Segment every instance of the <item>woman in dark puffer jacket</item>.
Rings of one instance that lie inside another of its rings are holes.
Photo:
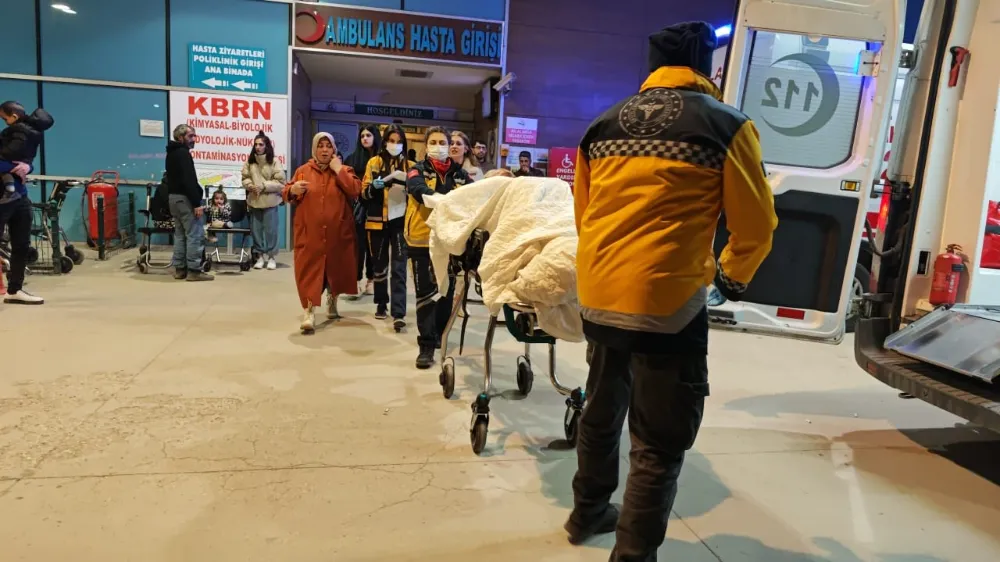
[[[357,239],[357,279],[359,287],[358,295],[372,294],[374,276],[372,252],[369,246],[365,223],[367,214],[365,202],[359,199],[353,202]],[[370,159],[379,153],[382,143],[379,128],[375,125],[366,125],[361,127],[355,150],[347,159],[345,163],[362,176]]]

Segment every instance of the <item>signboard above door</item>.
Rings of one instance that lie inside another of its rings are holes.
[[[468,20],[394,11],[386,11],[307,3],[295,3],[294,47],[349,53],[382,55],[436,61],[474,63],[489,66],[500,66],[503,43],[503,23],[498,21]]]

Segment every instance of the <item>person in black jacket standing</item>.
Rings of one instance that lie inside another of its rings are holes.
[[[173,130],[172,140],[168,143],[165,164],[169,195],[169,208],[175,223],[175,239],[172,263],[175,269],[174,279],[192,281],[210,281],[215,278],[201,271],[205,244],[203,194],[196,172],[190,151],[195,145],[196,133],[194,128],[182,123]]]
[[[369,247],[366,227],[367,211],[367,204],[360,198],[352,202],[355,217],[357,240],[357,278],[359,289],[359,296],[372,293],[375,277],[373,255]],[[359,177],[363,177],[369,161],[372,157],[378,154],[382,147],[381,135],[377,125],[365,125],[360,128],[357,144],[355,149],[344,163],[352,168]]]

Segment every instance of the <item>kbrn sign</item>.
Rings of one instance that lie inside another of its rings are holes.
[[[469,20],[395,12],[296,3],[295,34],[294,47],[321,49],[332,51],[391,55],[414,58],[466,62],[495,66],[500,66],[503,43],[503,22]]]

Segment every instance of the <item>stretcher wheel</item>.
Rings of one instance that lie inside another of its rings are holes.
[[[83,253],[78,250],[72,245],[67,245],[64,250],[64,254],[69,257],[73,261],[75,265],[81,265],[85,261],[85,257]]]
[[[454,393],[455,385],[455,370],[453,364],[447,361],[442,365],[442,370],[439,379],[442,389],[443,395],[445,399],[451,399]]]
[[[488,418],[484,417],[478,417],[475,422],[470,432],[470,438],[473,451],[476,455],[481,454],[485,447],[488,433]]]
[[[206,258],[203,262],[202,266],[202,270],[204,273],[208,273],[211,271],[212,267],[212,260]]]
[[[530,364],[522,357],[518,359],[516,380],[519,392],[526,397],[529,395],[532,389],[534,376]]]
[[[67,256],[60,256],[58,266],[60,269],[61,273],[66,274],[70,273],[73,269],[75,265],[73,259]]]
[[[240,271],[242,272],[246,272],[250,271],[253,265],[253,263],[249,261],[245,261],[247,262],[240,262],[239,267]]]
[[[39,253],[36,247],[30,247],[27,253],[26,260],[26,264],[30,265],[36,263],[39,259]]]
[[[583,411],[571,406],[566,408],[567,410],[564,419],[564,429],[567,442],[573,447],[575,447],[577,443],[579,426],[579,421]]]
[[[142,274],[144,274],[148,273],[148,269],[147,265],[143,262],[141,261],[137,261],[137,267],[138,271]]]

